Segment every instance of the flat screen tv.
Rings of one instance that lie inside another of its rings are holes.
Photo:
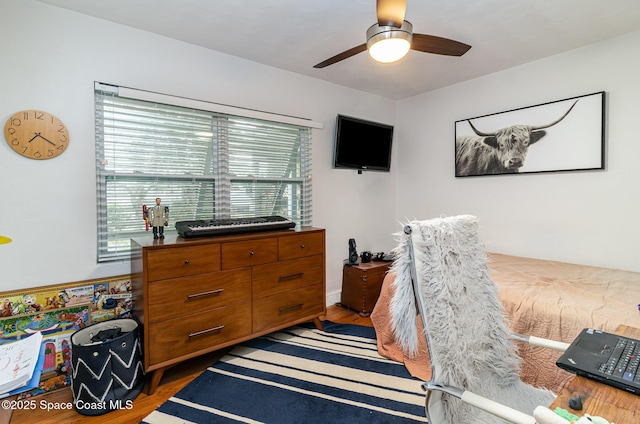
[[[338,115],[336,121],[334,152],[334,168],[345,168],[356,169],[360,172],[364,170],[389,171],[390,167],[393,132],[393,126],[341,115]]]

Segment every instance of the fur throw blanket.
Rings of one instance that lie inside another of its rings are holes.
[[[391,270],[396,274],[393,298],[391,302],[392,327],[397,341],[406,353],[417,354],[417,338],[426,336],[432,367],[432,380],[464,389],[507,405],[531,415],[537,405],[548,406],[555,396],[550,391],[532,388],[519,380],[520,361],[516,347],[510,339],[510,331],[496,287],[490,276],[483,244],[479,240],[477,217],[465,215],[409,223],[410,234],[401,233],[397,235],[399,243],[395,250],[395,260]],[[501,419],[465,404],[453,397],[444,394],[441,405],[447,423],[455,424],[502,423]],[[416,306],[416,297],[422,302],[424,334],[418,335],[414,319],[419,310]],[[418,292],[415,298],[412,280],[412,269],[415,264]]]

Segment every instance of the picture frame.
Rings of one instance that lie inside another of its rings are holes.
[[[520,174],[568,171],[601,170],[605,168],[605,91],[593,93],[481,116],[455,121],[455,177],[462,177],[507,174]]]

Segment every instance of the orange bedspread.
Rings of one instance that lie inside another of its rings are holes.
[[[500,295],[513,332],[567,342],[571,342],[583,328],[590,327],[612,332],[621,324],[640,327],[640,318],[637,307],[640,302],[640,273],[518,257],[499,254],[488,254],[492,278],[498,286]],[[389,273],[385,279],[380,296],[371,317],[378,339],[378,349],[381,355],[404,363],[412,375],[424,380],[430,379],[430,367],[425,340],[420,348],[421,354],[415,358],[410,358],[403,354],[395,342],[390,326],[389,312],[393,275]],[[520,353],[523,359],[521,377],[529,384],[547,388],[557,393],[572,375],[556,367],[555,362],[561,353],[552,350],[521,344]]]

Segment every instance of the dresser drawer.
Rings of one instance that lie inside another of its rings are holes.
[[[298,258],[307,256],[320,255],[324,253],[324,232],[314,232],[312,233],[301,233],[289,236],[282,236],[278,238],[278,243],[279,259],[282,260]]]
[[[212,244],[210,245],[204,245],[184,247],[176,247],[169,249],[155,249],[147,252],[147,266],[148,280],[153,281],[178,277],[188,275],[193,275],[210,272],[214,272],[220,270],[220,244]]]
[[[280,325],[314,314],[321,314],[324,310],[324,302],[323,284],[316,285],[277,294],[253,300],[253,332],[259,332]]]
[[[148,299],[149,322],[154,322],[191,314],[208,310],[244,301],[250,301],[251,283],[251,268],[242,268],[237,270],[226,271],[152,282],[149,284]]]
[[[216,345],[249,335],[251,331],[251,302],[246,302],[205,312],[151,324],[149,326],[149,334],[153,335],[149,339],[149,366],[201,350],[215,347]]]
[[[315,284],[321,284],[323,280],[324,270],[324,262],[322,254],[314,256],[262,265],[254,267],[252,271],[252,288],[253,298],[262,297],[284,291],[287,291]]]
[[[230,269],[263,264],[277,261],[277,239],[273,237],[271,238],[257,239],[244,241],[224,243],[221,248],[222,252],[222,269]]]

